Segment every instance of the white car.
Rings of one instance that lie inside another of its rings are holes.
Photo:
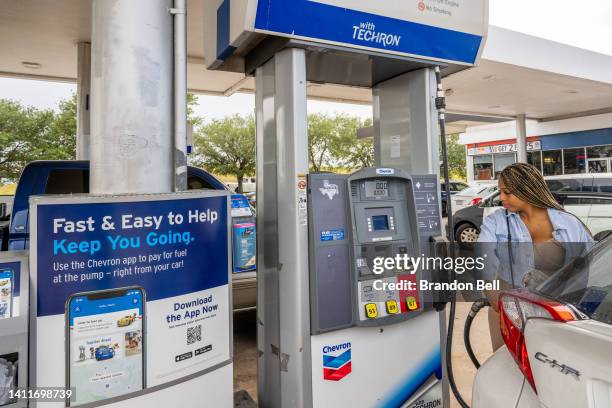
[[[586,173],[582,174],[547,176],[545,178],[546,182],[552,192],[597,192],[612,193],[612,173]]]
[[[451,197],[452,210],[453,214],[457,211],[464,208],[479,204],[484,198],[498,190],[497,184],[483,184],[471,186],[457,193]]]
[[[534,291],[522,289],[502,293],[500,297],[500,325],[506,346],[501,348],[478,369],[473,386],[472,408],[574,408],[578,407],[603,408],[612,407],[612,296],[612,237],[596,245],[587,256],[576,259],[552,276]]]
[[[254,177],[244,177],[242,180],[243,186],[242,184],[243,193],[254,193],[256,190],[256,178]],[[228,182],[227,184],[230,190],[236,192],[238,187],[238,183],[236,182]]]

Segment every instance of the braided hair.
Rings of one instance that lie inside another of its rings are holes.
[[[523,163],[515,163],[504,168],[500,174],[499,179],[503,182],[505,187],[514,195],[527,203],[539,208],[553,208],[564,212],[563,207],[558,203],[551,192],[539,170],[534,165]]]

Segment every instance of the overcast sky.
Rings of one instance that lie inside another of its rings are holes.
[[[606,54],[612,55],[612,0],[490,0],[490,23],[495,25]],[[69,97],[76,89],[76,85],[70,84],[0,78],[0,98],[7,98],[40,108],[56,108],[60,99]],[[245,115],[254,112],[254,95],[235,94],[231,97],[200,96],[197,114],[208,119],[219,118],[236,113]],[[309,112],[344,113],[366,117],[371,117],[371,107],[315,101],[309,101],[308,107]]]

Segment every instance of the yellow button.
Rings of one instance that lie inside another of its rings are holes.
[[[386,306],[388,315],[389,314],[394,314],[398,313],[398,306],[396,301],[394,300],[388,300],[390,301],[386,301]]]
[[[376,318],[378,315],[377,308],[376,304],[373,303],[369,303],[365,305],[366,316],[371,319]]]
[[[408,310],[416,310],[418,307],[418,305],[415,298],[413,297],[407,297],[406,300],[406,302]]]

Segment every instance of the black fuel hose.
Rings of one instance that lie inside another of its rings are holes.
[[[440,66],[435,66],[435,73],[437,84],[437,96],[435,99],[435,103],[438,113],[438,117],[443,163],[443,173],[447,198],[446,202],[447,208],[447,219],[449,227],[449,231],[453,231],[453,219],[450,190],[450,182],[447,149],[445,122],[445,116],[446,108],[444,91],[442,85]],[[449,319],[445,355],[447,374],[452,392],[462,408],[470,408],[461,395],[457,387],[454,377],[452,365],[452,340],[454,328],[454,323],[456,311],[456,291],[450,291],[450,304]],[[455,259],[455,249],[454,234],[449,232],[449,250],[451,258]],[[456,277],[455,269],[451,269],[450,274],[450,282],[454,281]]]
[[[477,369],[480,368],[480,363],[474,353],[472,347],[470,339],[470,332],[473,321],[479,311],[485,307],[490,306],[489,300],[485,298],[481,298],[474,302],[468,315],[465,322],[464,331],[464,342],[467,353],[473,363]]]

